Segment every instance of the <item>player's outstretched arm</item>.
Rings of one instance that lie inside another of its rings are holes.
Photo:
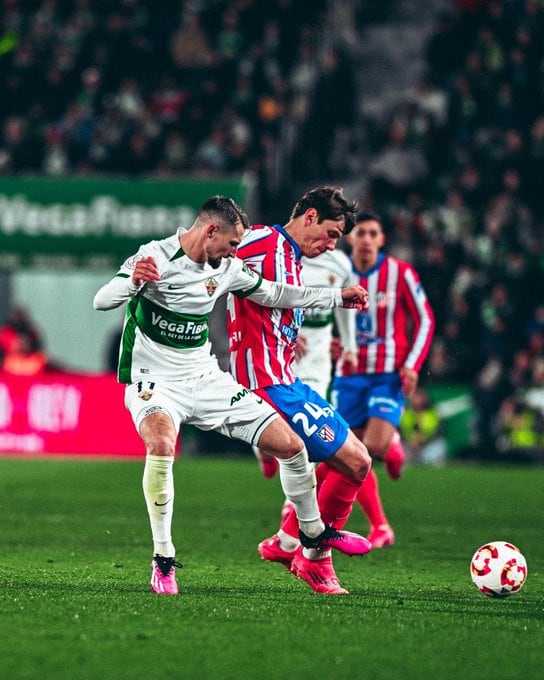
[[[344,308],[354,308],[360,311],[365,311],[369,308],[368,293],[361,285],[354,285],[341,289],[341,294]]]
[[[360,286],[356,285],[343,289],[337,288],[305,287],[275,282],[265,279],[261,279],[259,286],[253,289],[247,297],[257,303],[267,307],[288,308],[301,308],[312,307],[330,309],[341,307],[354,307],[358,309],[365,309],[368,304],[366,291]]]

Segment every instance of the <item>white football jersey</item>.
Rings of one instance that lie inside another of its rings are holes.
[[[128,302],[120,348],[119,377],[120,382],[131,383],[151,375],[177,380],[201,375],[217,367],[217,360],[210,350],[208,317],[219,297],[230,290],[241,290],[248,293],[261,285],[259,275],[245,267],[243,262],[236,258],[222,259],[218,268],[213,268],[207,263],[196,263],[185,255],[179,244],[179,232],[169,237],[142,245],[136,254],[125,261],[117,276],[131,277],[138,258],[154,256],[161,279],[155,283],[147,283],[137,296],[131,298]]]
[[[336,319],[343,342],[355,352],[355,333],[354,329],[355,311],[345,309],[327,310],[307,307],[304,311],[304,320],[300,333],[307,341],[305,355],[295,362],[294,371],[298,378],[309,385],[324,397],[330,381],[332,364],[330,350],[332,337],[333,321]],[[350,259],[343,251],[337,249],[323,253],[315,258],[302,257],[302,279],[305,286],[346,287],[352,285],[352,268]]]

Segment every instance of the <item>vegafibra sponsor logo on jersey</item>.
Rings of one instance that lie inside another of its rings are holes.
[[[159,313],[152,312],[151,322],[154,327],[172,339],[184,340],[193,339],[200,336],[206,331],[208,327],[207,323],[196,322],[191,320],[180,322],[169,320]]]
[[[138,298],[131,300],[129,309],[137,324],[145,335],[154,341],[172,347],[182,349],[202,346],[206,343],[209,331],[208,315],[196,316],[190,316],[170,311],[156,304],[144,296],[138,296]]]

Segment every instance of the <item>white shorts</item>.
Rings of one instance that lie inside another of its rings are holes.
[[[149,376],[144,380],[125,386],[125,405],[131,414],[134,423],[138,431],[142,420],[148,415],[159,412],[170,416],[178,433],[184,423],[191,424],[202,430],[214,430],[230,438],[239,439],[255,446],[264,430],[279,415],[270,405],[236,382],[229,372],[219,370],[186,380],[170,381]]]

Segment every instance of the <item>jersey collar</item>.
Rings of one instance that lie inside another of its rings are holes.
[[[353,271],[362,276],[366,277],[370,275],[379,269],[385,257],[384,253],[379,253],[376,263],[369,269],[363,272],[359,271],[355,266],[352,260],[352,267]]]
[[[272,228],[276,230],[282,234],[289,242],[292,246],[294,250],[296,260],[300,260],[301,256],[301,251],[300,247],[297,242],[293,240],[293,239],[280,224],[275,224]]]

